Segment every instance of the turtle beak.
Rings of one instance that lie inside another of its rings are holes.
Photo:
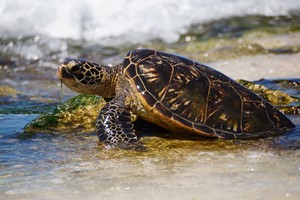
[[[60,64],[57,70],[57,77],[61,80],[65,79],[74,78],[72,73],[69,72],[68,69],[64,63],[63,63],[61,64]]]

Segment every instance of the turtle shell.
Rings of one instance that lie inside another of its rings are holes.
[[[125,77],[130,83],[138,100],[143,108],[138,115],[146,120],[170,130],[212,137],[229,138],[247,138],[264,137],[279,134],[288,129],[294,127],[293,123],[277,109],[251,91],[225,75],[207,66],[183,57],[162,52],[146,49],[140,49],[128,53],[123,63],[123,72]]]

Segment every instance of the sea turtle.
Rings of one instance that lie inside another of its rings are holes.
[[[59,66],[57,74],[63,83],[72,90],[81,93],[99,95],[110,100],[100,111],[96,124],[96,129],[100,141],[111,146],[123,148],[134,148],[140,145],[132,125],[132,116],[136,116],[169,130],[189,134],[195,134],[208,137],[227,139],[249,139],[277,135],[295,126],[293,123],[277,109],[257,95],[230,78],[214,69],[184,57],[150,49],[140,49],[129,52],[121,64],[111,67],[102,65],[82,59],[66,58]]]

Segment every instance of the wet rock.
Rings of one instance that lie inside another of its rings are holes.
[[[16,96],[21,94],[21,92],[13,88],[6,86],[0,86],[0,96],[5,96],[16,97]]]
[[[277,105],[289,104],[295,102],[300,102],[300,99],[296,97],[291,96],[279,90],[275,90],[269,89],[266,87],[262,85],[253,83],[253,82],[248,81],[244,80],[238,80],[238,82],[259,95],[271,103]]]
[[[86,95],[78,95],[61,104],[57,106],[51,114],[47,114],[41,115],[26,126],[25,129],[26,132],[36,132],[40,131],[47,132],[60,131],[64,130],[65,131],[69,131],[76,130],[76,132],[84,131],[86,132],[94,130],[95,124],[96,119],[101,108],[105,105],[105,100],[98,96]]]
[[[285,114],[294,115],[300,115],[300,105],[296,106],[284,106],[278,108]]]

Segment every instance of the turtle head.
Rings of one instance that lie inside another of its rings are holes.
[[[110,82],[111,82],[109,74],[106,66],[103,66],[93,62],[82,59],[66,58],[59,66],[57,71],[57,75],[60,80],[69,88],[74,91],[79,93],[99,95],[108,98],[114,96],[114,88],[112,93],[110,86],[111,86]]]

